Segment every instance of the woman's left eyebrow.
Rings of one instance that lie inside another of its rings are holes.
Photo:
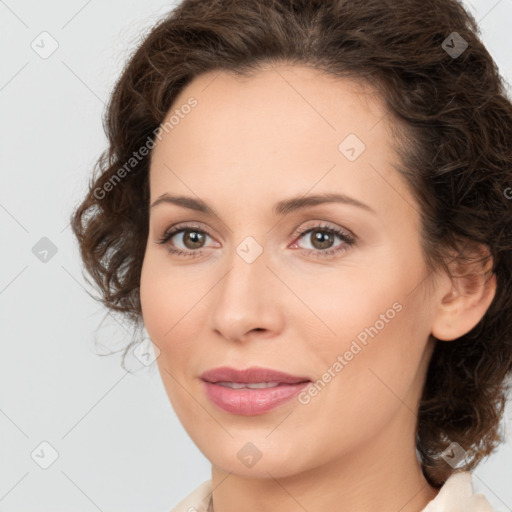
[[[336,193],[326,193],[314,195],[301,196],[280,201],[274,205],[273,212],[277,215],[284,215],[296,210],[325,203],[340,203],[358,207],[374,214],[377,214],[371,207],[357,199],[351,197],[344,194]]]
[[[340,203],[354,206],[367,211],[376,215],[376,211],[366,204],[356,199],[344,194],[334,193],[316,194],[315,195],[294,197],[277,202],[272,209],[275,215],[280,216],[285,215],[291,212],[308,207],[326,203]],[[152,203],[151,208],[163,203],[168,203],[177,205],[192,210],[201,212],[209,215],[218,216],[216,212],[203,201],[201,199],[185,196],[175,196],[164,193]]]

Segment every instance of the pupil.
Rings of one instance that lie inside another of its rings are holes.
[[[201,245],[202,239],[202,234],[199,233],[194,231],[188,231],[187,233],[186,231],[186,236],[184,237],[184,241],[187,246],[187,238],[192,239],[192,246],[189,248],[196,248]]]
[[[331,235],[332,234],[321,231],[317,231],[313,233],[315,233],[313,246],[324,249],[329,247],[332,240],[330,240]],[[316,243],[319,243],[319,246],[316,245]]]

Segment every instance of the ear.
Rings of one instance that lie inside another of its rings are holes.
[[[468,250],[469,243],[466,247],[449,265],[450,276],[443,280],[439,290],[437,302],[434,306],[434,315],[432,325],[432,335],[441,340],[448,341],[456,339],[465,334],[475,327],[485,314],[495,296],[496,288],[496,277],[492,270],[492,259],[487,246],[473,243]]]

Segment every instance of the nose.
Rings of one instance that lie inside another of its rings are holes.
[[[271,337],[280,331],[283,326],[284,307],[283,298],[285,290],[283,285],[276,276],[275,270],[271,269],[269,259],[265,250],[253,261],[244,254],[245,245],[241,244],[229,257],[228,268],[214,290],[213,300],[214,304],[210,321],[214,331],[226,339],[232,341],[246,341],[256,336],[261,337]]]

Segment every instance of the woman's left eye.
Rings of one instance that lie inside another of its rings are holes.
[[[310,244],[313,248],[306,248],[309,254],[313,254],[319,257],[326,257],[349,250],[349,247],[355,243],[355,238],[353,235],[335,228],[327,226],[315,226],[301,231],[297,235],[300,239],[309,235],[306,239],[309,238]],[[337,246],[332,246],[333,242],[335,238],[340,239],[342,243]],[[293,242],[293,247],[297,247],[297,242]]]
[[[348,250],[349,247],[355,243],[355,237],[347,232],[328,226],[314,226],[297,232],[294,236],[293,248],[299,247],[297,241],[309,235],[311,248],[305,248],[308,254],[313,254],[320,257],[325,257]],[[162,244],[166,244],[169,251],[174,254],[181,256],[189,256],[194,257],[202,254],[206,238],[211,238],[208,232],[198,227],[192,226],[181,227],[177,226],[165,232],[163,236],[159,239],[157,243]],[[175,242],[168,243],[175,239],[180,240],[183,247],[176,247]],[[342,243],[337,246],[332,247],[335,238],[338,238]]]

